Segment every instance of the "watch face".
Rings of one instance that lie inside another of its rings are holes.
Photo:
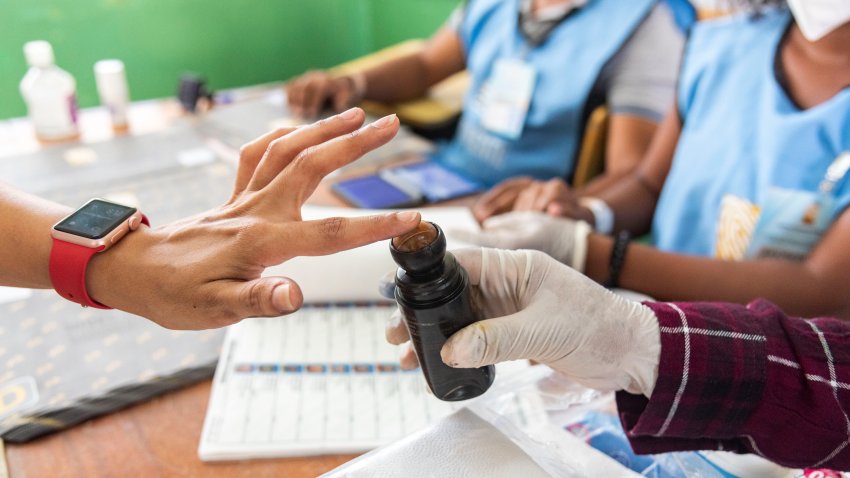
[[[137,209],[101,200],[96,199],[91,201],[55,226],[56,230],[91,239],[98,239],[102,238],[135,213]]]

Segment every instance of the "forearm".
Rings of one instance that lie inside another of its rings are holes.
[[[416,53],[384,63],[364,72],[367,87],[365,93],[365,99],[384,102],[392,102],[403,101],[421,97],[426,93],[429,87],[433,84],[421,55]]]
[[[681,129],[681,124],[674,106],[657,129],[652,122],[632,118],[619,120],[620,128],[632,131],[630,141],[617,143],[609,140],[609,163],[618,157],[633,158],[618,161],[626,166],[611,171],[629,171],[626,175],[610,184],[603,190],[592,194],[606,202],[615,213],[615,230],[627,229],[635,235],[643,234],[649,231],[657,201],[663,186],[673,158]],[[634,155],[645,151],[645,155],[635,158]]]
[[[604,173],[595,178],[582,188],[577,190],[578,196],[589,196],[596,195],[611,187],[633,172],[646,156],[651,144],[654,135],[658,129],[658,123],[641,117],[628,114],[615,114],[611,117],[606,145]]]
[[[850,401],[843,387],[831,388],[830,381],[844,385],[848,380],[846,366],[850,341],[847,323],[829,319],[806,320],[789,317],[771,303],[760,301],[744,306],[705,303],[647,304],[657,315],[661,332],[661,351],[656,384],[650,398],[621,392],[617,398],[621,419],[634,449],[639,453],[655,453],[680,450],[721,449],[743,453],[756,453],[784,465],[794,467],[832,467],[846,470],[850,464],[850,453],[840,445],[846,440],[846,411]]]
[[[364,72],[367,86],[364,98],[384,102],[394,102],[419,98],[425,95],[430,87],[454,73],[463,70],[465,60],[457,33],[449,28],[443,28],[432,37],[422,51],[389,61],[376,66]]]
[[[5,231],[0,236],[0,285],[33,288],[51,288],[48,266],[49,256],[52,243],[50,232],[53,225],[70,212],[69,208],[16,190],[10,186],[0,183],[0,231]]]
[[[640,170],[636,170],[616,180],[611,180],[612,184],[594,195],[607,203],[614,213],[614,230],[628,230],[634,235],[642,235],[649,231],[657,198],[656,194],[648,187],[642,178]]]
[[[607,173],[607,172],[598,176],[582,187],[576,190],[576,194],[580,197],[592,196],[597,197],[627,176],[627,173]]]
[[[791,314],[808,316],[823,315],[850,318],[850,306],[846,295],[835,289],[843,283],[815,274],[805,263],[782,260],[765,259],[745,261],[723,261],[710,258],[683,255],[664,252],[648,246],[633,243],[629,247],[620,277],[620,287],[643,293],[660,300],[690,301],[695,300],[719,301],[743,304],[761,297],[775,303]],[[589,238],[586,272],[592,279],[603,283],[608,278],[610,257],[613,240],[609,237],[593,234]]]

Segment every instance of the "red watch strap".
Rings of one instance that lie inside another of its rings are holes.
[[[52,246],[49,263],[49,273],[54,289],[64,298],[88,307],[103,309],[111,309],[111,308],[92,299],[88,294],[86,284],[86,272],[91,257],[105,248],[103,247],[94,249],[53,238]],[[148,220],[143,214],[142,219],[142,224],[149,225]]]
[[[95,301],[88,295],[86,287],[86,273],[88,264],[92,256],[105,248],[94,249],[63,241],[54,238],[52,246],[49,268],[50,276],[54,289],[64,298],[85,306],[102,309],[109,309],[111,308]]]

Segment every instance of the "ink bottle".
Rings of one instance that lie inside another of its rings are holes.
[[[469,325],[483,319],[473,301],[467,273],[451,253],[446,251],[446,239],[442,230],[435,224],[424,221],[415,230],[393,239],[390,245],[391,255],[399,267],[396,276],[395,298],[402,313],[423,372],[429,386],[436,397],[445,401],[458,401],[474,398],[484,393],[491,385],[495,377],[495,369],[492,365],[469,369],[448,367],[442,360],[440,352],[447,339],[456,332]]]

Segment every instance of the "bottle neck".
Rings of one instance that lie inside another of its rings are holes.
[[[467,284],[468,280],[465,272],[451,253],[446,253],[443,261],[433,268],[426,271],[410,273],[400,268],[396,278],[396,298],[401,302],[415,307],[434,306],[450,301],[463,291]]]

